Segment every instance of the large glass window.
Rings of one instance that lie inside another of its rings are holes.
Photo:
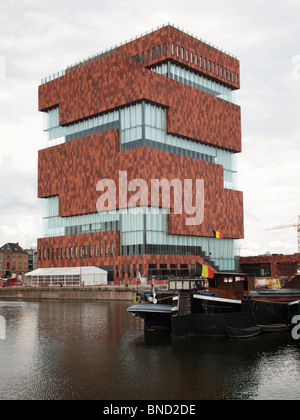
[[[166,128],[167,110],[161,107],[146,103],[143,103],[124,108],[120,111],[121,119],[121,143],[120,147],[122,151],[140,147],[149,147],[205,161],[222,165],[224,172],[224,188],[233,189],[237,189],[237,178],[236,155],[234,153],[198,142],[185,139],[167,134]]]
[[[122,221],[121,225],[125,227],[121,236],[122,256],[140,254],[159,255],[190,255],[199,256],[207,261],[209,265],[214,265],[216,269],[224,271],[230,271],[235,270],[236,263],[237,245],[238,241],[229,239],[219,239],[190,236],[168,235],[168,215],[164,213],[164,209],[152,208],[141,208],[141,214],[121,214]]]
[[[119,111],[115,111],[77,123],[64,127],[59,127],[59,108],[57,107],[49,111],[45,120],[45,128],[49,138],[49,146],[74,139],[83,136],[89,135],[95,132],[103,131],[113,128],[120,128],[120,150],[122,151],[144,146],[153,148],[213,163],[218,163],[224,167],[224,188],[237,189],[236,164],[235,154],[227,151],[210,146],[197,141],[193,141],[167,134],[166,126],[167,116],[167,109],[143,102],[123,108]],[[66,234],[71,234],[80,233],[85,230],[89,232],[99,228],[95,226],[90,227],[90,223],[86,223],[81,225],[66,226],[67,229]],[[158,68],[163,73],[168,73],[168,65],[164,64]],[[111,230],[105,226],[104,230]]]
[[[209,79],[201,75],[177,65],[169,62],[169,71],[167,71],[168,67],[167,63],[163,64],[160,64],[150,69],[159,74],[167,76],[175,80],[195,88],[232,103],[236,103],[236,97],[235,90],[232,89],[215,81]],[[211,63],[209,60],[208,63],[209,71],[211,68]],[[204,64],[206,67],[206,60],[204,60]]]
[[[100,132],[106,131],[113,128],[120,128],[119,123],[119,111],[115,111],[103,114],[99,116],[87,119],[83,121],[68,125],[63,127],[59,125],[59,107],[55,107],[44,114],[44,131],[46,134],[46,138],[49,147],[97,133]]]
[[[119,215],[111,212],[88,214],[79,216],[65,217],[59,217],[59,197],[57,196],[44,199],[44,204],[43,227],[44,237],[51,237],[89,233],[111,231],[119,230]]]
[[[45,207],[46,211],[44,220],[46,228],[44,232],[44,237],[62,236],[66,235],[66,224],[81,226],[80,223],[85,222],[87,218],[101,220],[97,225],[97,231],[104,231],[103,226],[111,228],[114,227],[121,232],[121,251],[123,256],[130,255],[158,254],[163,255],[189,255],[200,256],[220,270],[235,270],[235,245],[236,241],[228,239],[217,240],[218,239],[189,236],[168,235],[168,215],[163,208],[148,208],[142,207],[139,212],[125,211],[110,212],[98,214],[98,213],[82,216],[76,216],[68,218],[57,217],[59,205],[58,197],[53,197],[45,200]],[[75,258],[77,258],[77,252],[78,246],[80,251],[80,257],[93,254],[93,246],[82,246],[77,245],[75,248]],[[100,254],[101,258],[105,249],[105,256],[114,255],[114,249],[113,244],[108,245],[106,242],[105,248],[100,243]],[[73,248],[61,248],[61,258],[73,258]],[[95,256],[99,255],[97,245],[95,248]],[[81,230],[74,233],[83,233]],[[48,252],[48,260],[51,256]],[[72,231],[68,234],[73,234]]]

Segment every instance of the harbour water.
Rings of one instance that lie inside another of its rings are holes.
[[[13,301],[1,300],[0,305],[0,316],[5,319],[5,339],[0,339],[0,400],[138,400],[207,400],[300,399],[300,345],[293,340],[288,332],[260,336],[249,340],[239,341],[222,338],[197,338],[173,343],[166,334],[144,334],[142,321],[125,311],[131,302],[51,301]]]

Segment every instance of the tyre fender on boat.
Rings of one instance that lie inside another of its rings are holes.
[[[135,304],[137,304],[141,303],[141,297],[142,296],[139,295],[135,296],[134,301]]]

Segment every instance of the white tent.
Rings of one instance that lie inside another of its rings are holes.
[[[65,286],[77,287],[82,286],[94,286],[107,285],[107,272],[99,268],[92,266],[87,267],[72,267],[50,268],[40,268],[26,274],[25,277],[25,282],[27,286],[46,286],[50,287]]]

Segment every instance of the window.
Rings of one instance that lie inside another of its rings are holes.
[[[100,248],[100,255],[102,258],[103,254],[103,246],[101,243]]]
[[[202,58],[200,55],[199,60],[199,66],[202,67]]]
[[[196,54],[195,55],[195,64],[197,67],[198,63],[198,58]]]
[[[150,50],[147,50],[147,60],[149,63],[150,59]]]
[[[176,56],[179,57],[179,52],[180,54],[179,50],[180,52],[180,48],[177,44],[176,49]]]
[[[161,56],[161,45],[159,45],[158,48],[158,58],[162,57]]]
[[[93,255],[93,247],[91,244],[89,248],[90,248],[90,257],[94,256]]]
[[[212,66],[212,72],[215,73],[215,64],[213,61]]]
[[[84,249],[84,257],[87,257],[88,255],[88,246],[85,246]]]
[[[189,61],[189,52],[190,51],[186,50],[186,61]]]
[[[73,258],[73,247],[70,247],[69,250],[70,254],[70,258]]]
[[[105,255],[107,258],[109,254],[108,249],[108,244],[105,244]]]
[[[190,60],[193,65],[193,54],[191,51],[190,56]]]
[[[142,63],[146,62],[145,61],[144,56],[144,52],[142,52],[141,59]]]
[[[156,57],[156,50],[155,46],[152,50],[152,59],[155,59]]]
[[[167,45],[165,42],[164,47],[164,55],[167,55]]]
[[[114,247],[112,243],[111,245],[111,256],[113,256],[114,251]]]
[[[204,61],[204,68],[206,71],[207,66],[206,65],[206,58],[202,61]]]
[[[174,43],[172,43],[172,55],[174,55]]]
[[[66,246],[65,251],[65,258],[68,259],[68,249]]]
[[[83,256],[83,248],[84,247],[80,246],[80,258],[84,257]]]
[[[117,265],[116,268],[116,277],[119,278],[119,273],[120,275],[119,270],[119,265]]]
[[[95,245],[95,257],[98,257],[98,247],[99,246]]]
[[[270,277],[271,275],[271,264],[267,263],[256,263],[252,264],[243,264],[241,265],[241,269],[243,272],[256,277]]]
[[[75,250],[75,257],[77,260],[78,256],[78,249],[76,245]]]
[[[208,71],[211,71],[211,63],[208,59]]]
[[[181,51],[181,58],[184,59],[184,49],[182,46]]]

